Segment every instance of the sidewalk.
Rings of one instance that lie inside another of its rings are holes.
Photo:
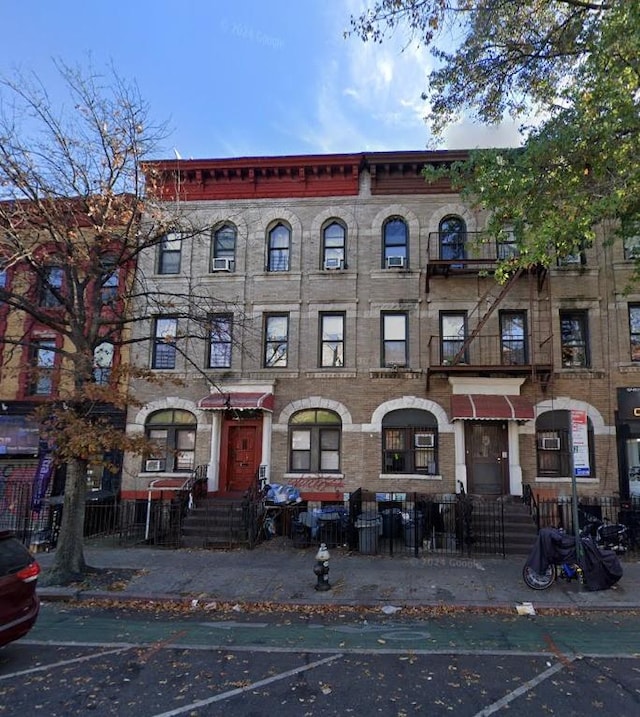
[[[164,550],[149,548],[87,548],[85,554],[86,563],[97,568],[136,571],[130,580],[117,580],[106,590],[87,585],[64,587],[38,587],[38,593],[43,601],[67,599],[107,599],[116,601],[215,602],[243,605],[259,603],[290,605],[337,605],[377,607],[437,607],[516,610],[518,604],[532,603],[534,609],[625,610],[640,608],[640,561],[630,558],[622,559],[624,576],[612,589],[591,593],[578,584],[560,581],[544,592],[531,590],[523,582],[521,574],[525,558],[521,556],[502,558],[466,558],[431,553],[422,557],[350,554],[340,549],[330,550],[329,579],[331,590],[324,592],[315,589],[317,579],[313,571],[317,548],[297,549],[285,538],[265,542],[253,550],[238,549],[225,551],[184,549]],[[37,558],[45,573],[53,561],[54,553],[39,553]]]

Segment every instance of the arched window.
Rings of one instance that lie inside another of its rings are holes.
[[[437,475],[439,471],[438,464],[438,438],[437,419],[431,412],[418,409],[399,409],[386,414],[382,423],[382,472],[403,474],[412,473],[431,475]]]
[[[268,252],[267,271],[272,272],[289,271],[290,265],[290,253],[291,231],[283,222],[278,222],[268,233]]]
[[[537,469],[539,477],[562,477],[571,478],[572,456],[571,414],[569,410],[556,410],[545,412],[539,415],[536,421]],[[588,466],[581,465],[581,477],[595,477],[594,431],[591,420],[587,417],[588,462]]]
[[[402,268],[408,266],[408,228],[405,221],[399,217],[393,217],[386,220],[383,227],[383,268]]]
[[[334,220],[324,227],[322,234],[322,268],[327,270],[332,269],[341,269],[346,268],[345,243],[346,233],[345,226]]]
[[[310,409],[297,412],[291,418],[289,422],[290,471],[297,473],[339,473],[340,467],[341,420],[338,414],[332,411],[324,409]]]
[[[152,413],[148,418],[145,425],[145,436],[152,442],[153,447],[146,456],[143,467],[146,472],[184,472],[193,471],[195,464],[196,417],[188,411],[176,409],[164,409]]]
[[[213,234],[212,251],[212,260],[211,270],[215,272],[222,271],[233,271],[235,267],[236,240],[237,232],[235,226],[229,223],[226,223],[215,230]]]
[[[449,260],[462,259],[466,258],[466,244],[467,234],[466,225],[463,219],[457,216],[448,216],[441,220],[439,227],[440,255],[440,260]]]

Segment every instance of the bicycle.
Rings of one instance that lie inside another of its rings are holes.
[[[558,579],[569,581],[575,580],[586,586],[588,590],[600,590],[609,588],[621,578],[623,571],[615,551],[600,548],[592,538],[580,537],[581,550],[579,555],[575,537],[567,534],[560,528],[542,528],[522,571],[523,580],[528,587],[535,590],[543,590],[548,588]]]

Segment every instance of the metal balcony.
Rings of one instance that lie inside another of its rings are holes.
[[[504,241],[498,241],[485,232],[463,232],[458,233],[430,232],[428,239],[426,271],[427,275],[427,291],[429,291],[429,281],[431,277],[441,276],[477,274],[481,272],[493,273],[500,262],[507,260],[518,255],[518,248],[509,234]]]
[[[551,336],[533,340],[507,339],[499,335],[481,334],[469,341],[464,337],[442,337],[438,335],[431,335],[428,342],[429,364],[427,371],[427,388],[431,376],[438,374],[446,376],[530,376],[546,387],[553,370],[553,360]]]

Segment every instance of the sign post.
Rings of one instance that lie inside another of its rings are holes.
[[[583,549],[580,536],[577,489],[577,476],[590,476],[587,418],[586,411],[571,410],[571,438],[570,463],[572,486],[572,514],[578,562],[583,559]]]

